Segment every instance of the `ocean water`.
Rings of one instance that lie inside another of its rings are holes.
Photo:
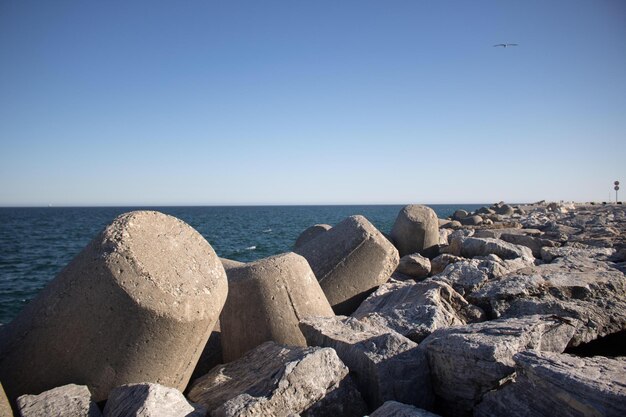
[[[220,257],[246,262],[289,251],[298,236],[305,228],[318,223],[336,224],[349,215],[362,214],[381,231],[388,233],[402,205],[378,205],[354,206],[276,206],[192,207],[130,207],[56,208],[0,208],[0,323],[7,323],[15,317],[27,302],[33,298],[76,255],[109,223],[118,215],[132,210],[145,209],[156,210],[178,217],[192,226],[204,236]],[[445,218],[458,209],[475,210],[482,205],[459,204],[455,205],[431,205],[440,218]]]

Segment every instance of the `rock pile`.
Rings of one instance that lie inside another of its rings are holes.
[[[293,251],[246,264],[217,257],[207,242],[182,221],[154,212],[137,212],[119,216],[9,325],[0,328],[0,380],[9,397],[0,396],[0,410],[8,415],[10,405],[23,416],[65,415],[80,416],[351,416],[480,416],[539,415],[626,416],[626,280],[626,210],[620,205],[578,205],[542,202],[518,207],[501,202],[472,212],[458,210],[448,219],[438,219],[427,206],[408,206],[400,211],[388,239],[362,216],[351,216],[333,227],[319,224],[302,232]]]

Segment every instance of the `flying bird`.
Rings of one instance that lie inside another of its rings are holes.
[[[506,48],[512,46],[518,46],[518,44],[514,43],[503,43],[499,44],[493,45],[495,47],[502,47]]]

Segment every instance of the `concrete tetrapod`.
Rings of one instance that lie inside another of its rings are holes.
[[[387,281],[399,263],[399,257],[398,252],[388,239],[379,231],[363,216],[358,215],[348,217],[331,229],[305,244],[295,249],[295,252],[305,257],[309,263],[335,313],[339,314],[348,315],[358,308],[361,302],[380,285]]]
[[[294,253],[290,252],[248,263],[236,268],[229,269],[228,276],[229,294],[220,318],[223,358],[225,362],[230,362],[239,358],[248,351],[267,341],[294,346],[307,346],[306,341],[299,328],[299,320],[313,316],[330,317],[334,314],[306,259]]]
[[[437,251],[439,240],[438,230],[439,224],[437,216],[431,208],[421,205],[406,205],[399,213],[394,223],[391,233],[392,240],[398,249],[400,256],[417,253],[427,257],[433,257],[437,255]]]
[[[153,382],[183,390],[224,304],[228,290],[225,271],[213,249],[199,233],[181,220],[158,212],[138,211],[120,215],[84,249],[2,332],[0,344],[0,377],[10,399],[26,394],[36,394],[55,387],[71,383],[88,385],[95,401],[104,400],[113,387],[134,382]]]

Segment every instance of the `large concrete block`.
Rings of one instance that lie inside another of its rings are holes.
[[[228,271],[229,294],[220,318],[222,348],[224,361],[229,362],[241,357],[244,353],[266,341],[272,341],[287,345],[306,346],[306,341],[298,326],[299,320],[311,316],[333,316],[334,314],[313,272],[305,259],[297,254],[291,252],[249,263],[237,268],[233,268]]]
[[[342,361],[347,365],[359,389],[370,407],[374,409],[382,405],[385,401],[393,400],[426,408],[431,407],[434,399],[430,382],[429,369],[424,352],[418,348],[417,344],[388,328],[361,322],[357,319],[342,316],[328,318],[314,317],[302,320],[299,324],[310,346],[333,347]]]
[[[325,224],[317,224],[312,226],[311,226],[303,231],[299,236],[294,244],[294,248],[299,247],[307,243],[320,235],[324,233],[332,228],[332,226]]]
[[[407,205],[399,212],[392,229],[391,236],[392,240],[398,249],[400,256],[416,253],[429,257],[436,256],[439,241],[438,226],[438,219],[436,214],[431,208],[421,205]]]
[[[300,247],[294,250],[307,259],[331,305],[336,314],[350,315],[366,297],[380,285],[387,281],[399,263],[399,255],[395,247],[363,216],[350,216],[336,226]]]
[[[206,240],[187,224],[173,217],[156,212],[139,211],[121,215],[90,243],[21,313],[13,322],[3,328],[0,343],[0,377],[11,400],[22,394],[38,393],[67,383],[87,384],[96,402],[105,399],[113,387],[132,382],[156,382],[182,390],[186,385],[225,301],[227,292],[226,274],[217,256]]]
[[[249,417],[280,416],[285,417],[299,414],[303,417],[337,416],[358,417],[365,415],[367,410],[361,397],[348,374],[348,369],[341,361],[333,349],[323,348],[288,347],[271,342],[266,342],[252,350],[236,361],[216,367],[211,372],[195,381],[187,395],[190,400],[205,406],[212,417]]]

